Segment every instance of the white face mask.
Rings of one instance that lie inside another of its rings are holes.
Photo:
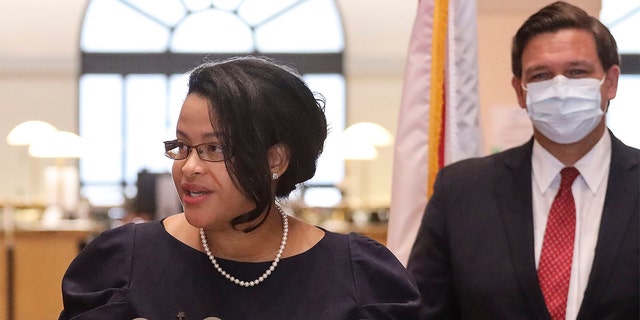
[[[527,93],[526,98],[527,112],[534,126],[545,136],[556,143],[563,144],[573,143],[582,139],[588,134],[600,123],[602,116],[600,87],[604,80],[589,78],[570,79],[562,75],[559,75],[550,80],[529,83],[527,87],[521,86]]]

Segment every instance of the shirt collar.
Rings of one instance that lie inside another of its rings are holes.
[[[611,158],[611,137],[606,131],[601,138],[594,146],[591,150],[575,163],[574,167],[578,169],[582,178],[592,193],[596,192],[604,180],[604,175],[608,174],[608,170]],[[532,155],[532,169],[533,177],[536,181],[541,193],[545,193],[549,188],[556,177],[564,166],[561,162],[545,149],[534,139]]]

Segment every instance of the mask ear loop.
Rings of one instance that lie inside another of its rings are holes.
[[[603,75],[602,79],[600,81],[600,85],[601,85],[605,82],[606,78],[606,74],[604,75]]]

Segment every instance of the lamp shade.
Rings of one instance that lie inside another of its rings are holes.
[[[376,149],[373,145],[363,143],[358,143],[355,141],[350,142],[344,141],[346,142],[342,151],[342,157],[346,160],[372,160],[378,157],[378,153]]]
[[[345,138],[353,141],[357,141],[361,143],[366,143],[378,147],[391,145],[393,139],[391,133],[383,127],[375,123],[369,122],[360,122],[352,125],[345,129],[344,134]]]
[[[82,146],[82,139],[76,134],[65,131],[56,131],[46,136],[43,136],[33,141],[29,147],[29,154],[34,157],[43,158],[78,158],[81,156]]]
[[[338,142],[340,146],[340,152],[343,159],[350,160],[373,160],[379,155],[376,147],[387,146],[391,144],[393,139],[391,134],[383,127],[377,124],[370,122],[361,122],[352,125],[345,129],[340,136]]]
[[[21,123],[12,129],[7,136],[6,140],[9,145],[30,145],[34,141],[42,137],[47,137],[58,130],[52,125],[46,122],[38,120],[30,120],[25,122]]]

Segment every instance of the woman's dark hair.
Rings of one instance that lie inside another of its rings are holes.
[[[320,96],[316,97],[307,86],[296,71],[266,58],[249,56],[234,58],[218,62],[208,62],[197,67],[190,73],[188,94],[195,94],[207,99],[209,103],[209,115],[213,126],[221,136],[221,142],[230,156],[225,161],[227,169],[238,189],[256,204],[256,208],[237,217],[232,222],[233,226],[246,222],[255,220],[265,211],[269,212],[274,195],[271,190],[272,178],[268,161],[268,150],[279,143],[285,147],[290,158],[288,168],[278,179],[275,196],[281,198],[287,197],[295,188],[297,184],[312,178],[315,173],[317,160],[322,151],[327,132],[327,124],[324,112],[324,99]],[[251,231],[260,225],[266,218],[266,214],[259,223],[244,231]]]
[[[531,39],[539,34],[574,28],[584,30],[592,34],[595,41],[597,53],[602,66],[605,71],[609,70],[612,66],[620,64],[620,59],[618,54],[616,41],[607,28],[597,18],[590,16],[583,10],[566,2],[558,1],[547,6],[531,16],[527,19],[517,32],[512,41],[511,60],[513,75],[518,78],[522,78],[522,57],[524,49]]]

